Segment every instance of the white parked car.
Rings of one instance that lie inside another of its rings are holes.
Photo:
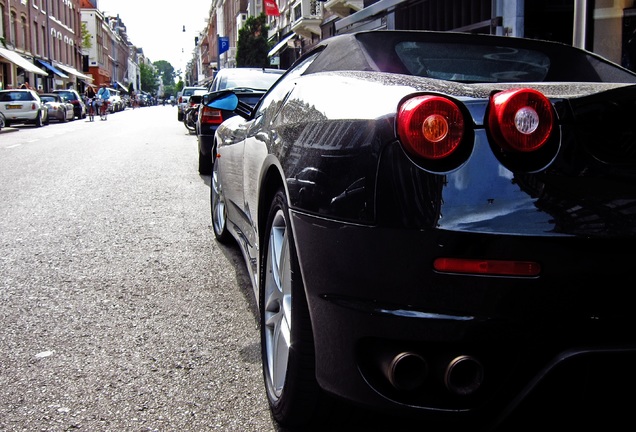
[[[207,87],[201,87],[196,86],[192,87],[184,87],[182,91],[179,93],[177,106],[178,110],[178,121],[183,121],[184,114],[187,107],[190,96],[195,95],[202,95],[208,93]]]
[[[23,123],[33,124],[37,127],[49,124],[48,109],[42,101],[36,91],[29,89],[10,89],[10,90],[0,90],[0,112],[4,115],[5,123],[7,127],[15,123]]]
[[[111,95],[109,99],[109,110],[111,113],[116,112],[122,111],[125,107],[125,103],[121,97],[117,94],[113,94],[113,91],[111,91]]]

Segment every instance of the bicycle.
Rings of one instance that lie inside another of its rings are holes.
[[[90,121],[94,121],[95,111],[95,106],[96,102],[95,102],[94,98],[89,98],[87,101],[89,122]]]
[[[99,103],[99,109],[100,119],[103,120],[107,120],[108,110],[108,101],[104,100],[100,100]]]

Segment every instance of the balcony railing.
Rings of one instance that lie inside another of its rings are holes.
[[[301,0],[292,4],[290,18],[292,30],[298,34],[310,38],[312,33],[319,35],[321,34],[320,28],[320,24],[322,20],[323,12],[322,5],[324,3],[316,0]]]

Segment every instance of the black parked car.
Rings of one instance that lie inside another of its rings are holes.
[[[238,115],[220,124],[215,135],[216,154],[211,181],[211,209],[214,234],[220,242],[236,241],[243,253],[259,309],[264,381],[273,416],[282,424],[297,425],[329,418],[320,401],[344,400],[379,411],[416,414],[422,431],[434,420],[478,430],[505,425],[532,402],[542,404],[530,417],[555,425],[552,413],[563,417],[563,425],[579,419],[584,425],[613,423],[623,413],[629,418],[634,396],[620,389],[633,389],[636,334],[633,330],[636,247],[636,75],[592,53],[557,43],[486,35],[408,31],[371,31],[328,38],[304,54],[252,109],[227,90],[207,101],[211,107],[237,108]]]
[[[251,106],[255,105],[267,89],[283,74],[285,70],[265,68],[228,68],[219,70],[209,88],[210,94],[202,96],[203,103],[199,105],[199,110],[195,130],[197,136],[199,156],[199,174],[210,174],[212,166],[212,146],[214,134],[219,124],[226,119],[234,115],[232,111],[214,109],[206,105],[205,101],[214,93],[221,90],[234,89],[236,95],[244,102]]]

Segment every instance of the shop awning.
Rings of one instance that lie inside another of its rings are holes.
[[[120,91],[122,91],[126,93],[128,93],[128,87],[127,87],[122,83],[118,81],[117,80],[117,84],[118,86]]]
[[[48,72],[45,71],[39,68],[32,63],[27,60],[17,53],[13,51],[0,47],[0,56],[1,56],[18,66],[30,72],[46,76],[48,76]]]
[[[297,35],[295,33],[291,33],[291,34],[285,37],[269,51],[268,56],[269,57],[270,57],[278,53],[282,48],[282,47],[286,45],[289,40],[290,40]]]
[[[54,73],[60,77],[63,78],[67,79],[69,77],[49,63],[43,60],[39,59],[36,60],[46,68]]]
[[[74,68],[69,66],[64,65],[57,63],[55,63],[55,67],[59,68],[65,71],[66,72],[86,80],[93,81],[92,77],[86,75],[80,72]]]

